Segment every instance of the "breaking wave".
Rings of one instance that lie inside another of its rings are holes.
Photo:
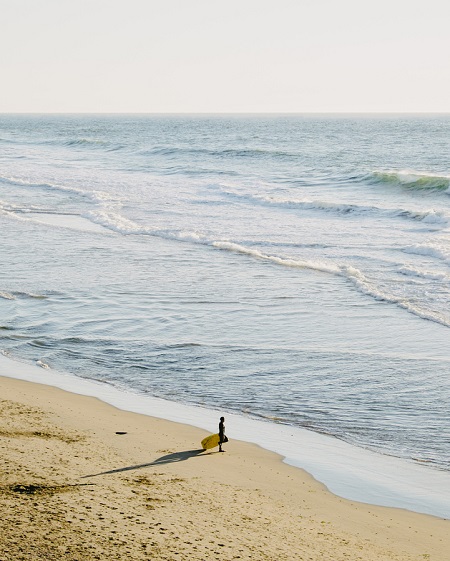
[[[420,270],[414,268],[410,266],[404,266],[399,268],[399,273],[406,276],[415,277],[423,279],[439,281],[450,282],[450,275],[440,272],[436,271]]]
[[[251,256],[260,259],[272,262],[282,266],[313,270],[333,274],[337,276],[343,277],[352,283],[360,292],[380,301],[394,304],[419,317],[450,327],[450,319],[439,313],[424,309],[405,298],[395,296],[387,293],[379,289],[371,282],[367,278],[361,271],[351,266],[312,261],[306,261],[265,254],[257,250],[248,248],[235,243],[225,242],[213,242],[211,245],[218,248]]]
[[[403,170],[401,171],[374,171],[366,176],[366,180],[374,184],[381,184],[399,186],[407,189],[423,191],[443,191],[450,195],[450,175],[442,175],[418,172],[414,171]]]
[[[5,291],[0,291],[0,298],[10,300],[15,300],[18,298],[42,299],[46,299],[47,297],[46,295],[31,293],[20,291],[13,291],[9,292]]]
[[[8,300],[13,300],[15,299],[14,295],[8,292],[4,291],[0,291],[0,298]]]
[[[45,362],[41,360],[37,360],[36,363],[36,365],[44,369],[48,369],[50,368],[48,364]]]
[[[114,200],[109,193],[100,190],[88,191],[72,186],[47,182],[34,182],[12,176],[0,176],[0,183],[13,186],[18,186],[33,189],[39,189],[53,191],[57,191],[65,193],[75,194],[83,198],[96,202],[104,203],[105,202]]]
[[[357,268],[332,262],[304,260],[264,253],[258,249],[245,246],[229,240],[214,240],[198,232],[183,230],[159,230],[143,227],[115,213],[98,212],[90,214],[90,219],[117,232],[128,235],[136,234],[147,235],[184,242],[209,246],[221,250],[248,256],[257,259],[270,262],[280,266],[317,271],[345,278],[360,292],[377,300],[393,304],[419,317],[450,327],[450,319],[437,312],[425,309],[408,299],[390,294],[380,289],[372,282]]]
[[[240,194],[230,189],[221,187],[221,194],[241,201],[255,203],[262,205],[288,209],[309,210],[316,210],[326,212],[332,212],[341,215],[368,215],[381,216],[389,218],[402,218],[417,221],[423,221],[424,223],[446,225],[450,224],[450,216],[447,212],[431,209],[421,211],[409,209],[397,208],[386,208],[370,205],[366,206],[362,205],[322,200],[303,198],[287,198],[265,195]]]
[[[410,254],[419,255],[442,261],[450,265],[450,247],[446,244],[437,242],[433,244],[431,243],[418,244],[404,248],[403,251]]]

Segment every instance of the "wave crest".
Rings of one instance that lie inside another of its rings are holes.
[[[450,319],[439,313],[425,309],[416,303],[403,297],[390,294],[379,288],[359,270],[351,266],[337,263],[297,259],[285,256],[274,255],[265,253],[255,248],[250,247],[228,240],[213,240],[206,235],[198,232],[182,230],[160,230],[143,227],[115,213],[103,211],[89,214],[89,219],[119,233],[127,235],[147,235],[181,242],[207,246],[221,250],[243,255],[256,259],[271,262],[277,265],[326,273],[345,278],[360,292],[377,300],[393,304],[419,317],[450,327]],[[405,252],[418,253],[426,252],[430,256],[430,248],[405,248]],[[447,255],[438,254],[442,258],[447,258]],[[404,274],[410,274],[406,271],[399,271]]]
[[[422,308],[404,297],[399,297],[386,293],[378,288],[359,270],[351,266],[300,260],[269,255],[263,253],[258,250],[253,249],[233,243],[227,242],[215,242],[211,244],[215,247],[251,256],[260,259],[266,260],[283,266],[300,268],[313,270],[331,274],[342,277],[351,282],[358,291],[379,301],[396,305],[405,310],[421,318],[441,324],[450,328],[450,320],[441,314],[428,310]]]
[[[429,173],[424,173],[413,171],[403,170],[401,171],[376,171],[372,172],[367,176],[367,180],[372,183],[399,186],[412,190],[435,191],[445,191],[450,195],[450,176],[446,175],[440,175]]]
[[[418,244],[411,246],[406,247],[402,250],[406,253],[428,257],[440,261],[450,264],[450,249],[448,245],[449,244],[436,242],[434,243],[430,243]]]
[[[363,205],[315,199],[302,198],[296,199],[264,195],[241,194],[228,188],[221,188],[222,195],[246,202],[255,203],[262,205],[288,209],[311,210],[316,210],[326,212],[332,212],[342,215],[360,214],[379,216],[383,216],[389,218],[403,218],[418,221],[422,221],[429,224],[440,224],[445,226],[450,223],[450,215],[442,211],[438,211],[431,209],[421,211],[401,208],[385,208],[377,206]]]
[[[298,158],[300,154],[278,150],[273,150],[261,148],[221,148],[214,149],[201,147],[177,146],[156,146],[150,149],[141,150],[138,155],[145,156],[167,156],[171,157],[176,156],[209,156],[215,158],[250,158],[257,159],[280,158],[284,159],[291,158]]]
[[[0,298],[8,300],[15,300],[15,296],[12,294],[4,291],[0,291]]]
[[[35,189],[39,189],[51,191],[58,191],[64,193],[74,194],[83,198],[94,202],[103,204],[106,203],[116,202],[115,198],[105,191],[94,190],[90,191],[73,186],[66,185],[47,182],[33,182],[26,179],[12,176],[0,176],[0,183],[27,188]],[[21,208],[22,213],[26,211],[33,212],[34,207],[30,207],[28,210]],[[9,205],[12,207],[16,205]]]

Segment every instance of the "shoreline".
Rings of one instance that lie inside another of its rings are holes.
[[[0,376],[2,461],[0,499],[6,515],[1,523],[0,546],[4,560],[60,559],[63,553],[68,560],[115,559],[127,555],[134,559],[181,559],[185,560],[222,559],[282,560],[303,559],[339,561],[362,558],[366,561],[416,561],[420,560],[445,561],[448,557],[447,542],[450,522],[422,514],[348,501],[333,494],[306,472],[283,463],[280,456],[253,444],[230,440],[226,454],[199,451],[199,442],[208,433],[198,428],[144,415],[123,411],[92,397],[77,395],[54,387]]]
[[[259,446],[266,451],[278,454],[285,463],[307,472],[334,494],[345,499],[376,506],[399,508],[444,519],[450,519],[450,473],[402,459],[377,453],[348,444],[336,438],[300,428],[247,418],[237,414],[225,412],[227,419],[227,433],[230,438]],[[223,412],[182,404],[119,389],[109,384],[77,377],[15,360],[0,354],[0,375],[46,385],[76,394],[96,398],[121,410],[154,417],[213,432],[218,424],[211,420],[219,417]]]

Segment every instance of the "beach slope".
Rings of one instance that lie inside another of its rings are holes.
[[[231,560],[384,561],[448,561],[450,521],[395,509],[382,508],[348,501],[335,496],[305,472],[282,463],[281,458],[256,446],[235,441],[227,443],[226,454],[200,450],[200,442],[206,435],[205,431],[155,418],[121,411],[96,399],[73,394],[47,386],[1,377],[0,382],[0,561],[62,560],[73,561],[130,559],[137,560]],[[217,419],[211,419],[211,425],[214,429]]]

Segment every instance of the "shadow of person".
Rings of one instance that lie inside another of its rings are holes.
[[[190,458],[199,456],[205,450],[201,449],[192,450],[177,452],[165,455],[149,463],[142,464],[124,467],[102,472],[95,474],[85,475],[80,478],[86,478],[99,476],[134,470],[141,469],[147,467],[156,466],[178,462],[187,460]]]

